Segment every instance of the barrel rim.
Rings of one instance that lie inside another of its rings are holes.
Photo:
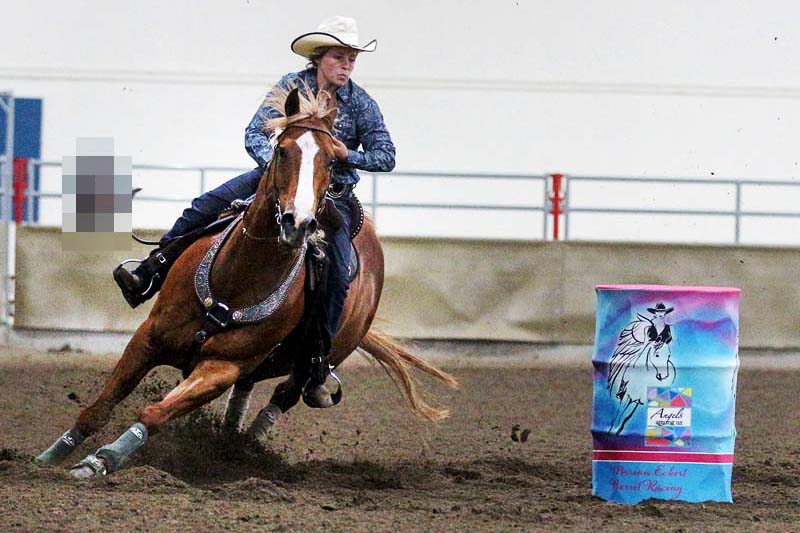
[[[594,286],[595,291],[640,291],[663,292],[688,292],[711,293],[740,293],[741,289],[735,287],[713,286],[682,286],[660,285],[636,284],[600,284]]]

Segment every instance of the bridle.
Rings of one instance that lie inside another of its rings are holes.
[[[297,123],[287,125],[281,133],[276,137],[275,145],[278,146],[282,137],[288,130],[293,128],[319,132],[329,136],[333,140],[333,134],[328,130],[317,126],[309,125],[301,125]],[[261,237],[248,232],[245,221],[247,211],[250,207],[249,204],[242,218],[242,232],[245,238],[257,241],[269,241],[277,237]],[[279,198],[276,198],[275,203],[276,213],[275,218],[280,228],[281,221],[283,214]],[[275,162],[277,158],[273,156],[268,166],[267,173],[273,173],[275,166]],[[318,215],[322,207],[321,201],[314,216]],[[277,239],[280,240],[280,230]]]

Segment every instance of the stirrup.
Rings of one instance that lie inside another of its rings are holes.
[[[155,280],[155,275],[150,277],[149,283],[146,289],[140,293],[129,289],[121,279],[121,271],[125,271],[129,275],[134,275],[123,266],[131,262],[140,264],[144,261],[137,259],[127,259],[118,265],[113,272],[113,277],[121,292],[124,298],[131,308],[135,308],[142,303],[149,299]]]
[[[131,258],[123,261],[117,266],[117,269],[127,264],[132,263],[136,263],[140,265],[145,261],[142,259]],[[150,276],[150,282],[147,288],[138,295],[143,296],[147,294],[152,288],[154,283],[155,276]],[[159,260],[163,264],[167,260]]]
[[[334,367],[332,365],[328,365],[329,376],[337,383],[337,391],[330,393],[332,404],[328,406],[310,405],[306,392],[313,378],[309,378],[303,386],[302,391],[302,397],[305,404],[313,408],[323,408],[335,406],[339,404],[343,395],[341,379],[336,375]],[[319,386],[324,386],[327,379],[326,375],[326,380],[317,385]]]

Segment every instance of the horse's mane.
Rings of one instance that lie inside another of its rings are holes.
[[[276,133],[274,138],[289,125],[308,118],[322,119],[334,112],[335,108],[329,106],[332,98],[330,94],[322,90],[315,94],[304,80],[300,80],[300,83],[291,85],[287,88],[280,86],[274,88],[267,96],[264,101],[263,106],[268,106],[273,108],[281,114],[277,117],[268,119],[265,124],[265,131]],[[284,113],[287,98],[294,88],[298,89],[300,112],[288,117]]]
[[[643,316],[637,313],[637,319],[629,324],[620,334],[616,348],[609,363],[609,371],[607,383],[609,389],[612,389],[616,384],[617,379],[622,375],[627,367],[635,363],[638,358],[641,354],[647,339],[645,331],[647,326],[651,324],[650,320]]]

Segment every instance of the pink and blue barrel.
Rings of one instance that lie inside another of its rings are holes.
[[[635,503],[652,498],[695,502],[706,501],[732,502],[731,480],[736,432],[734,422],[737,378],[740,292],[737,288],[640,285],[597,285],[596,337],[593,361],[593,494],[607,500],[622,503]]]

